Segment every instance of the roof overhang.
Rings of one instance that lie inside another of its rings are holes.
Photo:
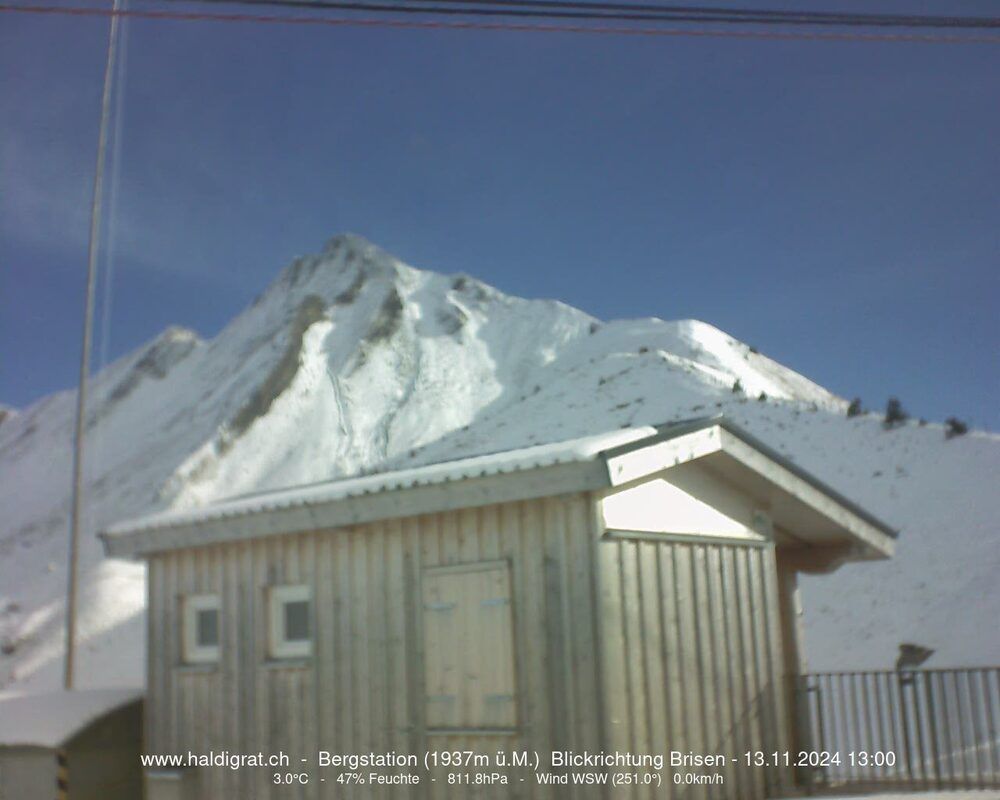
[[[780,454],[728,421],[718,419],[709,424],[692,424],[687,431],[668,430],[649,440],[618,448],[605,454],[611,486],[616,487],[642,481],[658,473],[694,463],[753,498],[775,527],[775,538],[804,549],[819,548],[836,555],[838,561],[888,558],[893,554],[896,531]]]
[[[888,557],[892,552],[893,530],[721,417],[657,427],[632,428],[587,438],[400,471],[302,487],[239,498],[188,511],[163,513],[117,525],[101,534],[109,556],[138,558],[164,551],[273,536],[347,527],[377,521],[584,491],[605,490],[639,480],[679,465],[697,460],[722,478],[766,499],[777,524],[810,531],[818,539],[849,546],[851,559]]]

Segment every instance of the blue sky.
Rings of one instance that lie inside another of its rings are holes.
[[[293,256],[318,250],[337,231],[359,232],[415,266],[446,272],[466,271],[512,294],[557,298],[605,319],[650,316],[705,319],[844,396],[860,395],[874,409],[895,393],[912,414],[938,420],[954,414],[995,430],[1000,426],[998,363],[1000,271],[1000,46],[757,41],[494,32],[419,31],[129,20],[124,39],[124,73],[107,233],[111,302],[99,320],[97,360],[116,357],[176,323],[210,337],[254,298]],[[106,20],[4,14],[0,34],[0,402],[22,406],[77,379],[88,219]],[[990,3],[883,2],[877,8],[891,11],[991,13]]]

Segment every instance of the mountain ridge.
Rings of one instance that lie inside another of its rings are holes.
[[[513,298],[465,274],[444,275],[416,269],[354,234],[330,239],[320,253],[294,259],[251,304],[208,341],[183,328],[170,328],[98,373],[91,382],[81,605],[82,668],[85,682],[120,683],[141,680],[143,567],[102,558],[94,532],[120,519],[154,511],[198,507],[222,497],[550,442],[625,427],[723,413],[846,495],[903,528],[900,558],[887,565],[849,567],[829,578],[804,580],[805,603],[816,619],[809,645],[822,665],[891,665],[895,643],[929,638],[943,659],[960,655],[959,636],[973,625],[948,625],[955,609],[918,585],[941,566],[916,563],[933,551],[932,524],[959,528],[950,564],[968,571],[970,585],[981,586],[999,565],[994,522],[1000,509],[983,482],[1000,469],[1000,437],[976,431],[947,442],[942,426],[911,424],[886,432],[874,415],[846,418],[846,401],[704,321],[647,319],[604,322],[555,300]],[[74,392],[65,390],[41,399],[0,425],[0,640],[11,653],[0,655],[0,684],[50,684],[58,675]],[[979,642],[970,652],[1000,662],[1000,644]],[[1000,613],[1000,591],[986,587],[986,608]],[[918,616],[939,619],[926,632]],[[906,599],[893,601],[886,587]]]

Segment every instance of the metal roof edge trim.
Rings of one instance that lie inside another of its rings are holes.
[[[729,420],[723,419],[718,424],[725,430],[782,467],[856,516],[892,538],[897,540],[900,530],[878,518],[813,474]]]
[[[638,448],[655,444],[712,427],[718,426],[779,465],[859,518],[894,539],[898,538],[899,530],[869,512],[808,471],[745,430],[722,414],[708,417],[696,418],[658,427],[658,433],[652,437],[616,447],[602,453],[606,459],[629,452]]]
[[[390,491],[459,482],[493,475],[512,475],[559,464],[597,460],[606,448],[605,441],[619,440],[614,447],[645,440],[656,434],[656,427],[641,426],[539,445],[435,463],[413,468],[344,478],[261,492],[222,500],[202,507],[181,511],[158,512],[113,524],[98,534],[108,551],[109,543],[143,532],[175,528],[216,519],[239,517],[254,513],[274,511],[285,508],[318,506],[352,497],[383,494]],[[336,496],[339,489],[344,494]]]
[[[140,558],[160,552],[271,536],[350,527],[384,520],[446,511],[456,508],[475,507],[600,488],[607,483],[607,471],[603,462],[595,456],[574,461],[563,461],[520,470],[473,476],[458,480],[419,484],[381,491],[338,497],[312,503],[289,504],[237,514],[216,515],[183,520],[169,526],[151,526],[116,535],[101,534],[106,553],[111,557]],[[547,474],[548,483],[536,480]]]

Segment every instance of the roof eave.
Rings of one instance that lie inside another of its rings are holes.
[[[162,551],[251,539],[266,536],[340,528],[382,520],[621,486],[654,473],[721,452],[797,496],[814,510],[837,523],[848,535],[856,559],[889,558],[897,532],[737,426],[718,416],[677,423],[659,428],[656,432],[595,453],[575,454],[574,460],[531,466],[519,466],[486,474],[468,474],[464,467],[451,475],[438,476],[426,482],[398,483],[389,479],[347,496],[301,497],[283,504],[252,506],[240,502],[205,509],[203,513],[156,516],[117,525],[101,535],[108,556],[137,559]],[[467,462],[481,468],[480,458]]]
[[[851,560],[868,560],[889,558],[893,554],[896,531],[782,455],[723,418],[713,417],[665,429],[660,434],[632,445],[616,448],[605,453],[611,485],[615,487],[642,480],[656,473],[718,453],[758,475],[836,526],[851,545]]]
[[[178,523],[122,525],[100,534],[107,556],[135,559],[169,550],[253,539],[266,536],[335,529],[372,522],[568,493],[599,489],[608,486],[607,467],[601,459],[588,459],[496,474],[401,488],[342,498],[314,504],[301,503],[291,506],[195,518]]]

